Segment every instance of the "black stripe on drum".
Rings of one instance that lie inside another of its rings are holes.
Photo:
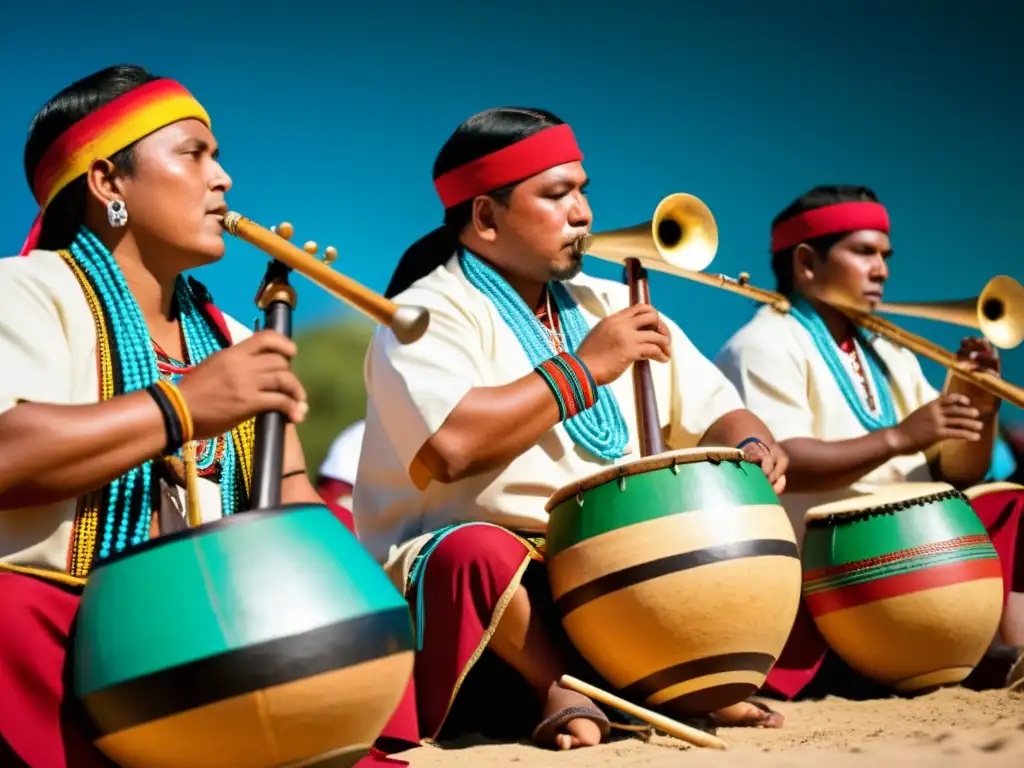
[[[779,556],[799,558],[797,547],[793,541],[771,539],[752,539],[714,546],[668,556],[636,565],[604,575],[568,591],[556,600],[556,606],[563,617],[590,602],[618,590],[627,588],[646,581],[690,569],[736,559],[761,556]]]
[[[714,674],[726,672],[749,671],[767,675],[775,661],[775,657],[769,654],[754,652],[735,652],[696,659],[680,663],[651,674],[621,689],[621,695],[628,700],[640,702],[657,693],[670,687],[686,681]]]
[[[413,650],[409,610],[403,606],[321,627],[301,634],[273,640],[199,660],[124,682],[86,696],[83,702],[100,735],[106,735],[206,705],[396,654]]]

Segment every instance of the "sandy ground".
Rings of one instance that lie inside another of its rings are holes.
[[[753,768],[823,768],[856,768],[921,765],[941,767],[994,766],[1024,766],[1024,695],[998,691],[977,693],[961,689],[948,689],[911,700],[895,699],[855,702],[835,698],[793,704],[771,703],[788,718],[783,729],[719,729],[718,735],[730,745],[726,752],[690,748],[672,738],[656,736],[648,742],[630,739],[565,753],[545,752],[526,743],[500,744],[469,740],[440,747],[426,746],[398,755],[416,768],[470,766],[474,768],[554,766],[599,768],[603,766],[639,766],[645,768],[738,766]]]

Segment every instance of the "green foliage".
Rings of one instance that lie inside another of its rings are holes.
[[[317,472],[333,441],[344,428],[356,421],[365,417],[366,397],[363,375],[363,363],[374,325],[358,318],[335,324],[298,330],[293,335],[299,350],[292,367],[307,391],[310,408],[306,421],[298,426],[298,432],[302,443],[310,478],[315,479]]]

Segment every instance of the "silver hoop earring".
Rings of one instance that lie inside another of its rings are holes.
[[[125,203],[119,200],[110,200],[107,205],[107,210],[108,220],[111,227],[116,228],[124,227],[128,219],[127,209]]]

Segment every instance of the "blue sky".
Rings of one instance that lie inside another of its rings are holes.
[[[660,197],[678,190],[697,194],[709,204],[720,226],[720,251],[709,271],[750,272],[755,282],[772,288],[767,251],[769,219],[797,195],[816,183],[862,183],[874,188],[892,212],[896,252],[888,299],[906,301],[974,296],[992,274],[1007,273],[1023,280],[1021,92],[1024,57],[1017,37],[1024,26],[1024,3],[873,0],[847,4],[801,1],[584,3],[525,0],[516,3],[416,2],[263,5],[248,3],[124,3],[105,6],[53,0],[5,7],[0,60],[6,103],[0,121],[0,172],[10,181],[0,188],[0,213],[7,253],[16,251],[35,213],[20,163],[27,124],[40,105],[68,82],[111,63],[133,62],[182,81],[208,106],[234,184],[231,207],[268,226],[285,218],[296,224],[296,238],[335,244],[341,253],[335,267],[380,291],[405,247],[441,221],[430,173],[435,152],[460,121],[479,109],[504,104],[544,106],[572,124],[585,152],[597,230],[647,220]],[[651,282],[655,305],[678,321],[709,357],[753,310],[741,297],[658,274]],[[225,309],[248,323],[264,260],[252,247],[232,240],[226,260],[200,275]],[[345,317],[344,306],[300,278],[299,326]],[[901,321],[909,328],[953,349],[962,332],[943,323]],[[1008,378],[1024,385],[1024,352],[1005,354]],[[614,266],[596,263],[591,272],[617,278]],[[942,373],[929,363],[925,371],[938,384]]]

